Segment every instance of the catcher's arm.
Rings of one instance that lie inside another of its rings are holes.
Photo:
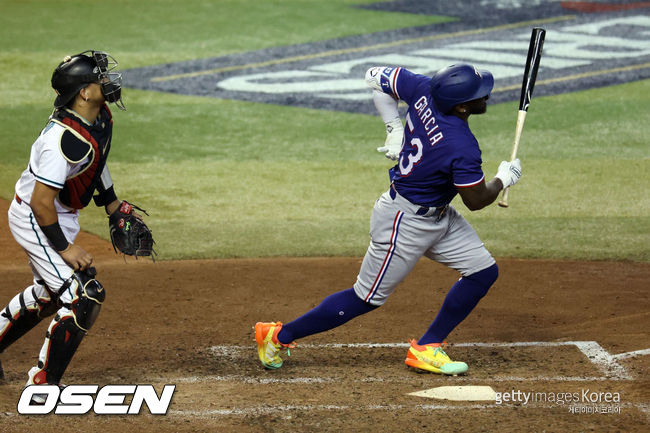
[[[117,199],[112,202],[108,204],[105,206],[105,210],[107,215],[110,215],[117,210],[121,203],[121,201]]]
[[[91,265],[93,261],[93,257],[81,247],[70,242],[68,242],[59,224],[58,217],[54,201],[60,190],[40,182],[36,181],[32,195],[30,205],[36,220],[41,230],[48,239],[51,245],[59,254],[69,266],[76,270],[82,270]]]

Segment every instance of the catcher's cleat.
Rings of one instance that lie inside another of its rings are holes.
[[[468,369],[467,363],[459,362],[452,361],[442,348],[443,343],[435,343],[423,345],[418,345],[415,340],[410,340],[410,347],[405,361],[406,365],[421,371],[431,372],[439,374],[450,375],[464,374]]]
[[[28,373],[28,379],[25,385],[25,387],[32,385],[47,385],[46,376],[46,371],[38,367],[32,367]],[[31,399],[31,404],[40,405],[44,405],[47,399],[48,395],[47,393],[43,394],[34,394]],[[62,384],[57,384],[61,390],[66,387]]]
[[[262,322],[258,322],[255,326],[255,337],[257,344],[259,359],[264,367],[270,369],[276,369],[281,367],[283,362],[279,355],[281,348],[287,348],[287,355],[290,356],[290,349],[296,347],[296,343],[284,344],[279,342],[277,336],[282,327],[282,323],[278,322],[274,323],[270,322],[266,323]]]

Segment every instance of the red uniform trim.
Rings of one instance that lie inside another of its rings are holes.
[[[93,159],[90,163],[89,167],[85,170],[81,174],[65,181],[65,185],[70,192],[69,197],[70,203],[67,204],[74,209],[81,209],[85,207],[80,198],[90,185],[95,177],[99,163],[100,154],[99,150],[99,146],[97,142],[85,128],[78,122],[68,117],[64,117],[61,122],[77,132],[89,142],[90,142],[93,148]]]
[[[485,177],[484,175],[481,179],[473,183],[467,184],[460,184],[462,185],[453,184],[458,188],[467,188],[472,187],[484,182],[485,181]]]
[[[400,98],[396,88],[396,84],[397,76],[401,68],[398,67],[395,71],[393,77],[391,85],[392,85],[392,90],[394,95],[398,97],[398,99]]]
[[[375,280],[368,294],[364,300],[367,302],[369,299],[373,297],[380,283],[384,276],[394,252],[396,246],[397,234],[397,229],[403,213],[402,211],[398,211],[394,220],[393,225],[392,231],[390,239],[390,243],[389,248],[381,267]]]
[[[79,173],[75,176],[66,180],[64,187],[66,191],[66,195],[64,204],[74,209],[82,209],[87,205],[87,201],[89,190],[95,183],[100,174],[100,168],[102,168],[107,155],[102,155],[100,151],[99,144],[86,127],[67,114],[63,113],[56,119],[64,125],[75,131],[83,137],[93,147],[93,154],[92,159],[83,171]],[[107,116],[101,115],[102,121],[108,121],[111,126],[113,123],[112,115],[107,105],[105,103],[101,110],[106,110]],[[108,139],[110,143],[110,135]]]
[[[596,3],[581,1],[575,1],[573,2],[561,2],[561,7],[565,9],[569,9],[588,13],[609,12],[632,9],[650,7],[650,2],[638,2],[626,4],[618,4]]]

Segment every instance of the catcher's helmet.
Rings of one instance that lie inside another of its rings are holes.
[[[53,72],[51,83],[58,96],[55,100],[54,107],[59,108],[63,107],[70,103],[79,91],[91,83],[98,83],[107,102],[115,103],[121,109],[125,109],[121,97],[121,87],[122,77],[120,73],[111,72],[118,64],[108,53],[97,51],[86,51],[72,56],[66,56]]]
[[[443,113],[447,113],[456,105],[476,99],[489,96],[494,84],[494,79],[491,73],[486,70],[479,70],[475,67],[466,63],[458,63],[439,70],[433,76],[431,82],[431,94],[438,109]]]

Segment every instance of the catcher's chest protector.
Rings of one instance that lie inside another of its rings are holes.
[[[65,127],[66,131],[61,135],[61,150],[66,159],[72,163],[80,163],[88,157],[84,167],[72,177],[66,180],[64,187],[59,194],[59,199],[64,205],[76,209],[82,209],[88,205],[100,180],[110,148],[113,122],[110,111],[106,105],[100,110],[100,115],[95,125],[88,125],[66,110],[57,110],[51,120]]]

